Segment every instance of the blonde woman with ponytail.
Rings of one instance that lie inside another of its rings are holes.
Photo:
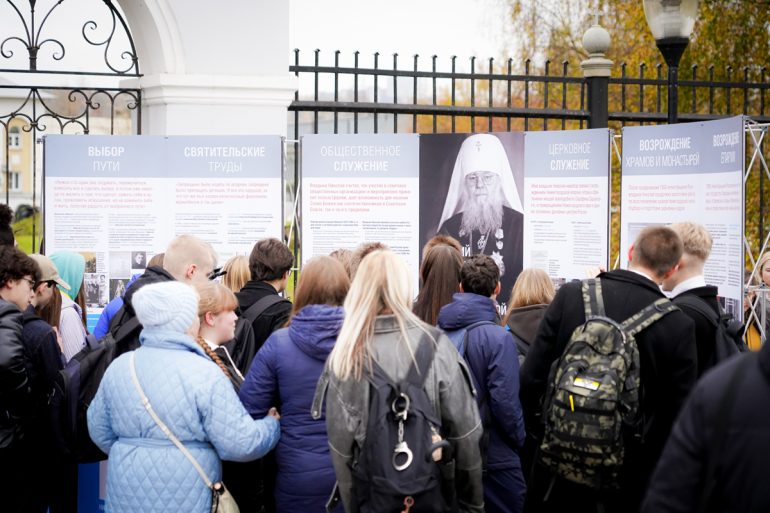
[[[345,317],[336,343],[326,363],[330,377],[326,405],[326,424],[333,463],[345,511],[350,512],[369,509],[365,498],[357,497],[351,472],[353,456],[365,446],[369,403],[368,379],[374,361],[397,383],[404,381],[415,359],[415,353],[421,341],[428,340],[436,348],[430,368],[417,370],[427,373],[424,388],[430,401],[441,420],[441,436],[452,444],[454,458],[457,496],[461,511],[483,512],[482,468],[479,447],[482,430],[476,403],[458,352],[443,332],[422,322],[412,311],[413,292],[409,270],[402,258],[388,250],[378,250],[366,256],[359,266],[344,304]]]

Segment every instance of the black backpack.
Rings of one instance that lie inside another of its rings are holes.
[[[58,374],[55,380],[51,402],[54,442],[63,454],[81,463],[95,462],[107,459],[106,455],[93,443],[89,435],[87,423],[87,410],[96,393],[108,366],[121,354],[134,348],[125,347],[132,339],[131,335],[141,328],[137,318],[133,317],[117,330],[116,334],[108,333],[97,341],[93,334],[86,337],[86,346],[74,356]]]
[[[370,384],[369,414],[365,441],[362,447],[356,447],[352,467],[354,500],[362,513],[372,513],[406,511],[413,513],[442,513],[452,510],[442,490],[442,474],[439,462],[434,461],[433,452],[440,447],[446,453],[450,443],[439,438],[440,422],[424,388],[424,383],[434,357],[435,349],[433,342],[424,337],[419,343],[414,360],[405,380],[396,384],[376,362],[372,361],[372,375],[368,377]]]
[[[720,304],[718,312],[714,311],[708,303],[700,297],[690,294],[678,295],[674,300],[674,304],[690,307],[706,318],[715,330],[715,343],[713,359],[707,366],[712,367],[729,358],[741,352],[746,352],[747,348],[743,340],[744,324],[737,320],[730,314],[725,313]]]

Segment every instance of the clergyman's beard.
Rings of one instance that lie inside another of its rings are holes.
[[[499,188],[492,188],[488,196],[484,197],[477,197],[466,189],[464,193],[463,211],[459,236],[465,236],[471,234],[475,231],[485,234],[494,234],[498,228],[502,227],[503,209],[503,198]]]

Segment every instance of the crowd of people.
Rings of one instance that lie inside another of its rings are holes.
[[[89,437],[108,457],[105,509],[109,512],[222,512],[233,499],[242,512],[633,512],[770,511],[770,497],[762,484],[770,434],[770,347],[726,358],[721,350],[729,319],[703,272],[713,243],[705,228],[692,222],[644,228],[629,250],[629,267],[555,287],[545,271],[526,268],[519,274],[502,317],[497,307],[501,276],[497,262],[485,254],[463,257],[458,241],[442,234],[423,248],[417,295],[404,260],[377,241],[314,258],[303,266],[290,302],[284,296],[295,264],[293,252],[277,238],[257,241],[249,256],[233,257],[220,269],[215,248],[192,235],[179,235],[106,306],[93,334],[98,338],[120,334],[127,348],[107,368],[87,412]],[[0,484],[5,512],[76,512],[78,462],[58,449],[51,428],[50,398],[60,371],[87,346],[83,256],[69,252],[27,256],[14,246],[13,235],[0,227]]]

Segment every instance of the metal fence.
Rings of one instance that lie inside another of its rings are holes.
[[[737,74],[732,67],[717,71],[714,66],[707,66],[704,71],[701,66],[693,65],[687,73],[680,69],[680,77],[688,76],[678,81],[679,93],[679,120],[684,122],[708,120],[731,115],[744,114],[759,122],[770,122],[770,113],[767,108],[766,99],[770,92],[766,67],[757,68],[743,67]],[[654,76],[649,76],[646,64],[640,64],[636,69],[636,76],[631,76],[628,64],[622,63],[618,66],[620,76],[611,78],[608,99],[610,120],[623,124],[634,123],[667,123],[667,114],[664,109],[667,101],[667,80],[664,76],[662,63],[654,66]]]
[[[322,113],[331,113],[333,133],[338,133],[340,116],[347,113],[353,115],[352,133],[360,132],[359,120],[362,115],[371,115],[373,132],[433,132],[458,130],[458,119],[467,120],[471,131],[511,130],[518,125],[525,129],[534,129],[534,120],[540,120],[543,128],[567,128],[568,121],[576,122],[579,128],[586,127],[590,114],[585,108],[585,79],[576,75],[565,61],[554,74],[551,64],[547,62],[542,73],[535,73],[531,61],[525,61],[522,72],[514,73],[514,62],[511,58],[501,64],[490,58],[482,63],[471,57],[468,71],[458,71],[457,57],[450,57],[447,70],[438,70],[438,56],[427,59],[414,55],[405,67],[397,54],[391,55],[392,65],[388,67],[381,66],[380,54],[374,53],[371,66],[361,66],[359,52],[354,52],[352,66],[340,66],[340,52],[335,52],[333,65],[320,64],[321,51],[314,51],[312,64],[302,64],[299,50],[294,51],[294,64],[289,68],[300,80],[301,87],[289,109],[294,115],[294,138],[301,136],[301,113],[312,114],[312,133],[319,133],[319,118]],[[312,76],[312,88],[306,90],[302,77]],[[347,78],[352,79],[352,88],[341,88],[340,83]],[[405,126],[398,121],[404,115],[410,122]],[[360,85],[367,79],[366,89]],[[440,127],[439,120],[448,121]],[[325,79],[326,87],[320,87]]]
[[[592,78],[584,78],[579,66],[565,61],[557,63],[547,61],[537,66],[530,60],[470,59],[462,63],[455,57],[448,58],[412,56],[407,60],[396,55],[326,54],[318,51],[302,53],[296,49],[290,70],[299,79],[299,88],[289,109],[289,133],[293,143],[288,145],[289,196],[296,192],[291,183],[299,184],[298,142],[301,135],[319,133],[390,133],[483,132],[521,130],[559,130],[606,126],[618,130],[627,125],[667,123],[667,77],[663,66],[616,64],[604,88],[593,89]],[[693,66],[688,70],[679,69],[679,121],[700,121],[741,114],[763,124],[770,123],[770,108],[767,103],[770,87],[766,68],[727,68],[720,71],[713,66]],[[763,247],[768,231],[766,184],[770,174],[763,164],[769,160],[763,137],[758,154],[765,158],[746,158],[746,236],[751,253]],[[612,262],[619,252],[620,152],[613,152],[612,179]],[[589,110],[588,90],[603,91],[598,104],[606,109],[604,119]],[[759,254],[747,255],[747,267],[750,271]]]
[[[300,136],[306,124],[308,133],[319,133],[321,115],[327,113],[331,115],[333,133],[338,133],[340,116],[351,113],[353,120],[352,133],[360,132],[359,120],[362,115],[373,116],[373,132],[426,132],[458,131],[458,118],[470,119],[470,132],[509,130],[519,127],[525,130],[585,128],[592,116],[586,105],[588,79],[583,77],[579,67],[566,61],[555,63],[546,60],[542,66],[534,66],[531,60],[517,62],[510,58],[504,61],[469,59],[467,68],[459,72],[457,58],[441,59],[434,55],[427,59],[418,55],[406,60],[393,53],[387,65],[377,52],[361,66],[362,57],[358,51],[352,55],[353,65],[340,65],[340,51],[333,54],[333,63],[322,64],[320,50],[313,51],[309,62],[303,62],[300,50],[294,50],[294,64],[289,68],[300,80],[300,89],[289,109],[294,115],[294,137]],[[693,66],[679,82],[679,117],[681,121],[700,121],[738,114],[745,114],[760,122],[770,121],[766,100],[770,87],[765,66],[759,69],[744,67],[736,74],[731,66],[719,73],[712,65],[703,70],[698,66]],[[634,71],[624,62],[616,66],[604,99],[608,108],[610,125],[614,127],[630,124],[666,122],[667,80],[659,63],[651,77],[646,64],[640,64]],[[352,79],[352,88],[339,86],[345,78]],[[412,122],[405,125],[398,123],[399,116],[405,116]],[[309,114],[313,121],[302,123],[302,114]],[[443,125],[438,121],[446,117],[450,122]]]
[[[17,233],[17,239],[26,251],[38,251],[41,234],[39,213],[42,202],[42,136],[49,134],[77,133],[82,134],[124,134],[141,133],[141,90],[120,87],[118,80],[140,77],[138,57],[132,37],[122,13],[112,0],[95,1],[80,12],[82,19],[65,19],[61,1],[45,3],[19,3],[9,0],[0,0],[0,16],[7,16],[8,31],[0,34],[0,165],[4,202],[15,207],[17,222],[30,217],[30,226],[23,228],[24,233]],[[53,22],[60,23],[58,30],[51,28]],[[81,62],[85,56],[90,57],[86,65]]]

